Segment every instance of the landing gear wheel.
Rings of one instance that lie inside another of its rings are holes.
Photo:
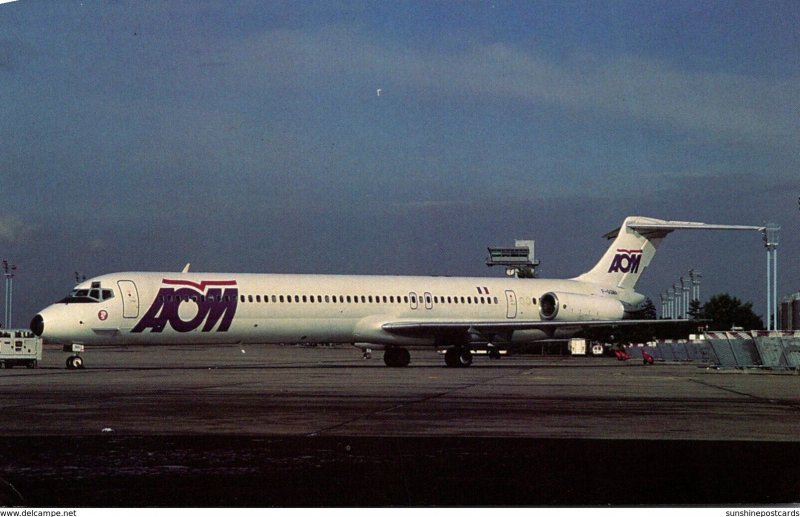
[[[69,369],[83,369],[83,359],[79,356],[75,355],[67,358],[66,363],[66,367]]]
[[[450,347],[445,353],[445,363],[447,367],[466,367],[472,364],[473,357],[469,349],[458,347]]]
[[[410,354],[406,348],[387,348],[384,353],[384,363],[390,367],[406,367],[410,362]]]
[[[499,360],[501,357],[500,351],[496,349],[491,349],[488,355],[490,359],[494,359]]]

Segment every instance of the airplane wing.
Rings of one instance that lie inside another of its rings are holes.
[[[413,321],[407,320],[384,323],[382,329],[391,333],[408,337],[419,337],[441,335],[449,335],[467,333],[478,333],[483,334],[512,332],[516,330],[539,330],[609,328],[640,325],[657,325],[686,324],[692,320],[680,319],[667,319],[637,320],[631,319],[628,320],[562,321],[520,320],[510,321],[506,320],[486,321]]]

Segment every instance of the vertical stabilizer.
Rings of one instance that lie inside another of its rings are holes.
[[[698,222],[666,221],[652,218],[632,216],[627,218],[619,229],[608,233],[605,237],[615,240],[594,268],[574,279],[576,280],[617,287],[623,289],[633,289],[639,278],[650,263],[658,246],[666,235],[675,230],[724,230],[765,231],[764,227],[758,226],[724,225]]]
[[[657,226],[668,222],[663,220],[634,216],[626,218],[622,226],[617,230],[608,233],[605,237],[615,240],[597,264],[589,271],[576,278],[577,280],[612,286],[624,289],[633,289],[640,277],[651,261],[663,237],[672,230],[656,229],[635,229],[630,226],[640,224]]]

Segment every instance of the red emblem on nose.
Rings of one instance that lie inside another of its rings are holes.
[[[102,310],[98,312],[98,316],[99,320],[104,321],[108,318],[108,314],[106,310]]]

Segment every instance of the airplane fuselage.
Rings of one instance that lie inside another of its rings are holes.
[[[42,335],[52,342],[90,344],[270,343],[368,343],[378,346],[433,345],[437,339],[435,333],[396,333],[383,327],[387,322],[458,323],[542,321],[541,297],[547,293],[568,293],[593,302],[576,307],[562,307],[557,321],[616,320],[625,318],[625,307],[637,307],[645,298],[638,293],[580,281],[503,278],[313,275],[128,272],[100,276],[78,285],[73,292],[90,294],[94,288],[99,296],[69,297],[39,312]],[[554,336],[552,331],[517,328],[507,334],[511,342],[526,341]]]
[[[631,216],[606,236],[613,241],[592,269],[574,278],[564,280],[504,278],[203,273],[140,272],[113,273],[81,282],[67,298],[42,310],[31,322],[32,331],[50,341],[76,345],[120,344],[273,343],[351,343],[385,349],[384,360],[388,366],[405,366],[410,362],[409,345],[432,345],[444,348],[447,366],[468,366],[472,360],[470,350],[474,344],[499,345],[550,338],[564,338],[590,328],[649,325],[654,321],[636,319],[647,299],[633,290],[666,234],[679,229],[759,229],[755,227],[713,225]],[[80,367],[83,359],[74,355],[66,362],[70,368]]]

